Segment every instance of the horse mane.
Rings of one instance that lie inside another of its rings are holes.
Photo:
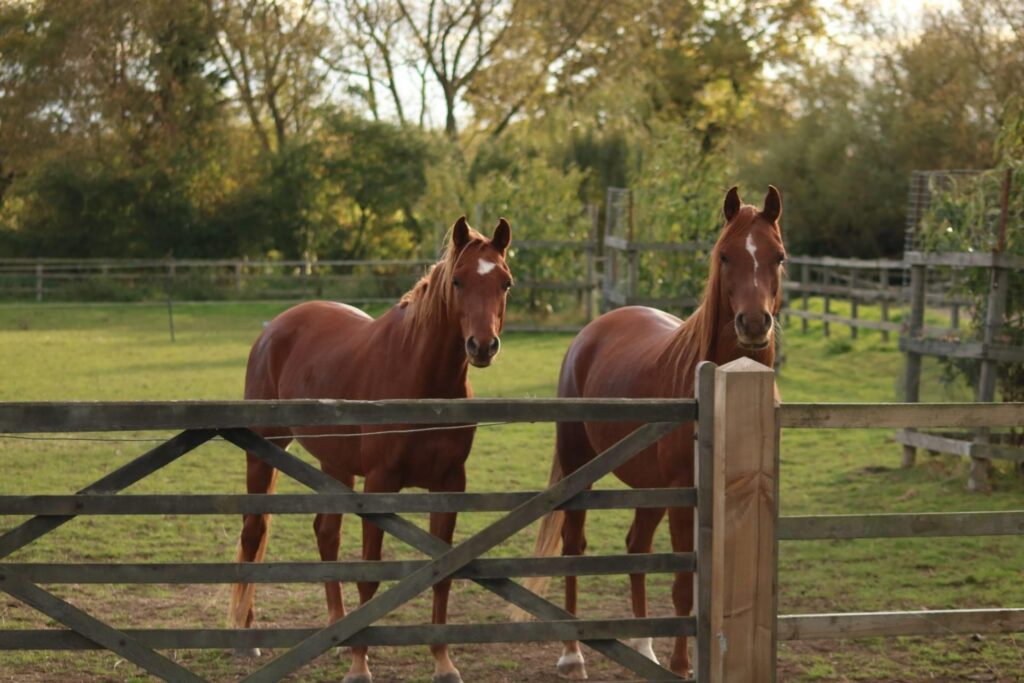
[[[431,266],[425,275],[420,278],[413,287],[401,297],[397,307],[407,310],[404,320],[406,336],[416,328],[428,328],[442,325],[449,319],[453,274],[460,255],[466,247],[461,250],[457,249],[452,238],[452,229],[448,230],[445,242],[444,252],[440,260]],[[480,233],[470,228],[470,244],[485,240]]]
[[[725,225],[711,252],[708,278],[701,303],[691,316],[682,323],[672,344],[671,359],[676,367],[684,370],[676,375],[682,381],[689,381],[692,371],[700,361],[714,360],[718,338],[723,324],[719,319],[719,304],[721,300],[720,270],[721,266],[720,251],[722,245],[732,238],[735,234],[748,228],[758,215],[758,209],[751,205],[743,205],[733,220]]]

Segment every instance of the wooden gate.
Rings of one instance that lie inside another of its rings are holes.
[[[697,637],[697,677],[709,681],[711,617],[712,472],[715,368],[709,363],[700,368],[698,400],[535,400],[283,401],[132,403],[0,403],[0,432],[41,433],[182,429],[181,433],[71,496],[0,496],[0,515],[36,515],[0,537],[0,560],[82,514],[353,513],[425,554],[428,559],[415,561],[176,564],[0,564],[0,588],[68,628],[44,630],[0,630],[0,649],[108,649],[166,680],[203,680],[157,650],[180,648],[288,648],[245,680],[276,681],[335,646],[578,640],[649,681],[681,679],[620,641],[625,638],[689,635]],[[416,425],[424,427],[484,422],[570,421],[640,422],[638,428],[583,467],[542,492],[359,494],[250,430],[254,427],[337,425]],[[228,583],[321,582],[332,580],[398,581],[329,627],[310,629],[120,629],[97,619],[40,587],[38,583]],[[696,552],[578,557],[481,559],[482,555],[554,509],[697,507]],[[512,576],[640,573],[695,572],[698,596],[696,616],[605,620],[580,619],[508,578]],[[315,492],[311,495],[116,495],[121,491],[213,439],[223,439],[267,462]],[[469,579],[538,618],[537,622],[458,625],[375,626],[378,620],[447,577]],[[695,488],[587,491],[593,483],[682,424],[697,421],[698,484]],[[507,514],[459,544],[451,547],[398,514],[404,512],[504,510]]]

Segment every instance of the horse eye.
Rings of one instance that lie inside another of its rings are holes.
[[[461,288],[462,284],[461,282],[458,278],[454,278],[452,282],[453,287],[457,289]]]
[[[512,282],[510,281],[505,281],[502,286],[503,291],[508,291],[512,286]]]
[[[725,264],[729,263],[729,261],[726,255],[721,253],[720,257],[721,263]]]
[[[777,257],[777,262],[779,265],[783,265],[785,263],[786,259],[785,255],[781,255]]]

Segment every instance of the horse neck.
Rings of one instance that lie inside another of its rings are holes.
[[[417,392],[425,397],[447,398],[468,395],[468,361],[458,326],[446,319],[434,318],[419,321],[410,329],[401,329],[387,338],[391,340],[388,353],[399,353],[408,372],[406,376]],[[410,311],[406,309],[398,309],[397,323],[400,329]],[[421,300],[409,306],[424,305],[425,301]]]
[[[739,345],[733,321],[733,313],[720,302],[717,310],[712,310],[710,299],[706,298],[692,315],[683,322],[669,341],[667,355],[671,362],[676,365],[676,371],[668,375],[684,384],[679,388],[691,392],[695,367],[702,361],[711,361],[720,366],[742,357],[748,357],[769,367],[774,367],[775,349],[775,336],[764,350],[747,350]]]

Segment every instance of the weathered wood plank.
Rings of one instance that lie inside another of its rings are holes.
[[[1024,448],[1004,445],[983,443],[976,442],[972,444],[972,456],[988,459],[998,459],[1016,462],[1024,462]]]
[[[788,256],[786,260],[788,264],[828,267],[864,269],[872,270],[887,269],[903,269],[907,264],[902,261],[887,259],[860,259],[842,258],[827,256],[799,256]]]
[[[714,508],[714,461],[716,365],[705,360],[698,365],[695,392],[698,401],[697,444],[694,455],[695,463],[695,479],[698,490],[698,508],[694,520],[694,536],[698,567],[694,577],[695,613],[697,624],[694,670],[697,681],[710,681],[712,668],[713,616],[712,593],[713,584]]]
[[[372,626],[344,641],[344,645],[382,646],[387,645],[404,645],[534,642],[585,639],[615,639],[639,637],[663,637],[694,634],[693,617],[654,617],[638,619],[577,620],[478,624],[429,624],[410,626]],[[152,648],[172,649],[286,648],[294,646],[315,633],[319,629],[128,629],[125,634]],[[0,650],[28,649],[43,650],[72,650],[97,649],[97,645],[71,631],[51,629],[0,630]]]
[[[929,537],[1012,535],[1024,535],[1024,510],[1014,511],[947,513],[897,513],[853,515],[797,516],[779,518],[779,540],[860,539],[864,538]]]
[[[900,430],[894,434],[893,438],[897,442],[910,447],[923,449],[939,453],[945,453],[967,457],[971,455],[972,442],[923,432]]]
[[[341,425],[425,425],[485,422],[615,421],[632,422],[660,422],[693,420],[696,414],[695,401],[688,399],[419,399],[413,400],[361,401],[329,400],[249,401],[93,402],[0,402],[0,433],[117,431],[246,427]]]
[[[147,671],[165,680],[202,682],[203,679],[127,635],[111,627],[79,609],[42,589],[5,568],[0,568],[0,589],[58,622],[70,628],[92,643],[116,653]]]
[[[927,355],[985,360],[1000,362],[1016,362],[1024,360],[1024,349],[1017,347],[979,342],[950,341],[939,339],[903,337],[899,343],[900,350]]]
[[[51,495],[17,496],[0,495],[0,515],[112,515],[229,514],[354,513],[404,513],[494,511],[507,511],[529,500],[536,492],[488,493],[381,493],[257,494]],[[697,499],[696,488],[600,490],[580,492],[558,509],[626,509],[656,507],[694,507]]]
[[[137,482],[214,437],[214,432],[207,430],[191,430],[179,434],[79,491],[78,494],[115,493]],[[38,516],[29,520],[0,536],[0,560],[74,518],[74,514],[64,516]]]
[[[861,328],[888,331],[899,331],[901,327],[900,323],[869,320],[861,318],[852,318],[834,314],[827,314],[796,309],[786,308],[783,313],[799,318],[814,320],[823,320],[835,323]]]
[[[710,251],[714,244],[708,242],[640,242],[613,235],[606,235],[604,239],[605,246],[622,251],[634,251],[641,252],[645,251],[658,252],[676,252],[693,253]]]
[[[909,251],[904,254],[905,262],[910,265],[975,267],[989,268],[993,267],[1011,269],[1024,269],[1024,258],[1012,254],[985,252],[950,252],[938,253]]]
[[[998,427],[1017,427],[1024,423],[1024,403],[931,403],[925,404],[881,403],[865,404],[847,403],[821,404],[801,403],[785,403],[780,406],[782,426],[788,428],[808,428],[821,429],[844,428],[965,428],[981,426]]]
[[[906,612],[842,613],[810,615],[785,615],[778,618],[779,640],[837,639],[882,636],[928,635],[942,636],[964,633],[1011,633],[1024,631],[1024,609],[967,609]]]
[[[78,564],[0,563],[0,571],[9,570],[37,583],[115,584],[209,584],[244,583],[317,583],[329,581],[395,581],[427,564],[424,560],[388,561],[239,563],[182,563],[126,564],[90,563]],[[510,577],[689,572],[694,570],[696,563],[694,553],[654,553],[534,558],[485,558],[476,560],[454,574],[455,579],[490,579]]]
[[[774,374],[770,368],[744,356],[719,368],[716,374],[714,440],[714,475],[712,625],[714,639],[721,647],[712,647],[711,682],[716,683],[734,683],[775,680],[773,647],[775,592],[775,445]]]

